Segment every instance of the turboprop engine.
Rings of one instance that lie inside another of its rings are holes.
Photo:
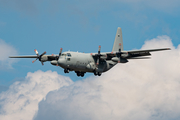
[[[121,56],[122,58],[126,58],[130,56],[129,53],[125,53],[121,54]]]
[[[94,62],[89,63],[86,67],[86,68],[90,70],[94,70],[96,68],[96,64],[95,66]]]
[[[130,54],[124,51],[121,51],[121,43],[119,43],[119,50],[120,51],[116,52],[116,57],[114,57],[110,60],[114,61],[112,62],[125,63],[129,61],[126,59],[129,55]]]
[[[41,56],[41,59],[39,59],[43,62],[44,62],[48,61],[48,57],[45,55]]]
[[[37,56],[37,58],[33,61],[31,62],[34,63],[38,58],[39,60],[42,64],[43,65],[45,64],[42,62],[46,62],[48,59],[46,55],[45,57],[46,52],[45,52],[40,55],[39,54],[37,50],[36,49],[34,50]]]
[[[127,63],[129,61],[127,59],[123,58],[113,57],[111,60],[114,62],[123,63]]]
[[[56,59],[51,61],[51,64],[57,66],[58,66],[58,60],[62,53],[62,49],[63,50],[61,47],[59,54],[59,56],[56,56]]]

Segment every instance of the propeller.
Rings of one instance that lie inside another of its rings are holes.
[[[56,60],[58,60],[62,53],[62,50],[64,49],[60,48],[59,56],[56,56]]]
[[[127,59],[123,58],[122,59],[122,54],[128,54],[124,52],[121,52],[121,43],[119,43],[119,50],[120,51],[116,52],[116,57],[118,57],[119,58],[118,63],[123,62],[128,62]]]
[[[120,63],[121,59],[121,53],[122,55],[121,48],[121,43],[119,43],[119,50],[120,51],[116,52],[116,56],[119,58],[118,63]]]
[[[63,49],[61,48],[60,47],[59,57],[60,57]]]
[[[46,54],[46,51],[44,52],[40,55],[39,55],[37,50],[36,49],[34,50],[37,56],[37,58],[33,61],[31,62],[34,63],[38,58],[39,60],[42,64],[43,65],[45,64],[41,61],[41,57]]]
[[[98,54],[96,54],[97,58],[96,66],[97,65],[99,65],[99,61],[101,54],[100,55],[101,46],[99,44]]]

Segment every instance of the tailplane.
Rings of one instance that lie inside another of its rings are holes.
[[[123,42],[122,35],[122,31],[120,27],[118,27],[117,32],[115,38],[113,47],[112,51],[115,52],[119,51],[119,43],[121,45],[121,49],[123,52]]]

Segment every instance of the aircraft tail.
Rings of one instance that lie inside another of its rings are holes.
[[[119,51],[119,44],[121,44],[121,49],[123,52],[123,42],[122,35],[122,31],[120,27],[118,27],[115,38],[113,47],[112,51],[115,52]]]

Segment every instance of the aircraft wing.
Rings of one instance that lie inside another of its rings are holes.
[[[136,53],[149,52],[161,51],[166,50],[170,50],[170,48],[164,48],[160,49],[155,49],[143,50],[138,50],[126,51],[129,53]]]
[[[170,50],[170,48],[165,48],[161,49],[156,49],[142,50],[137,50],[127,51],[129,55],[130,56],[126,58],[129,59],[130,59],[134,57],[148,56],[152,55],[149,53],[151,52],[162,51],[166,50]]]
[[[136,57],[149,56],[151,55],[150,52],[162,51],[166,50],[170,50],[170,48],[163,48],[161,49],[156,49],[142,50],[138,50],[126,51],[122,51],[122,57],[128,59],[132,59]],[[107,57],[107,60],[109,60],[113,57],[116,57],[116,52],[112,52],[110,53],[106,53]]]
[[[38,58],[38,56],[36,55],[26,55],[22,56],[9,56],[9,58]],[[43,55],[43,57],[47,60],[45,61],[50,61],[55,60],[57,56],[55,55]]]
[[[38,58],[37,55],[29,55],[31,56],[25,55],[27,56],[9,56],[9,58]]]

